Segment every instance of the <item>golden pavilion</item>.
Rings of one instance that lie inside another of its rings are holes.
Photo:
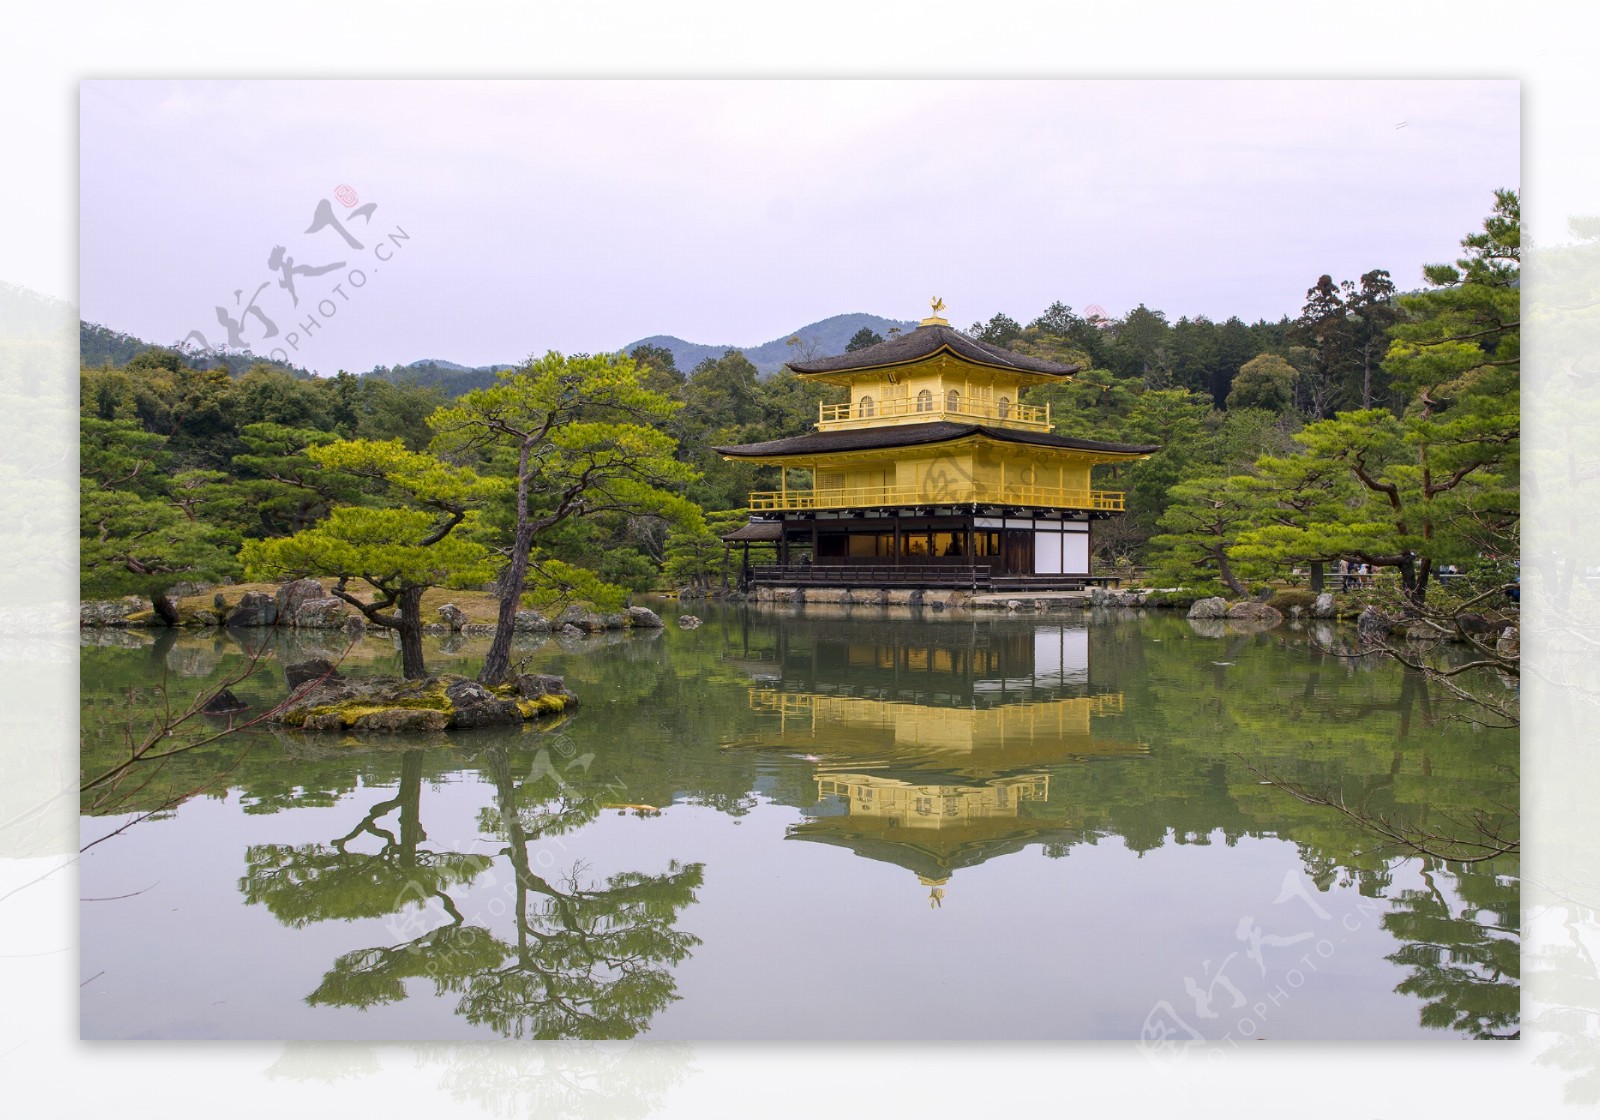
[[[1124,510],[1123,494],[1091,488],[1093,466],[1147,458],[1158,445],[1126,445],[1065,437],[1053,433],[1049,407],[1021,403],[1025,388],[1068,380],[1082,368],[1001,349],[953,329],[936,311],[911,332],[844,355],[788,364],[796,376],[848,388],[848,401],[821,405],[817,431],[800,436],[715,449],[727,459],[778,465],[780,489],[750,495],[751,523],[724,539],[735,544],[766,543],[776,548],[776,565],[746,569],[746,586],[788,584],[843,587],[941,587],[991,591],[1076,589],[1094,581],[1090,574],[1092,523]],[[789,489],[791,469],[810,471],[809,487]]]

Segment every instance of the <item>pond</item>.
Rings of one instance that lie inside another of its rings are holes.
[[[1347,657],[1354,635],[1320,622],[1258,631],[1127,611],[1013,616],[898,609],[695,605],[705,625],[680,630],[674,604],[658,604],[668,629],[579,639],[518,637],[525,671],[562,674],[583,702],[563,723],[406,737],[250,729],[133,769],[115,788],[83,799],[81,1034],[86,1038],[375,1039],[1138,1039],[1160,1048],[1202,1040],[1509,1038],[1518,1032],[1518,863],[1513,854],[1471,863],[1388,848],[1374,828],[1397,823],[1456,839],[1516,829],[1517,734],[1483,727],[1426,680],[1377,657]],[[84,632],[82,658],[84,772],[104,771],[157,717],[245,671],[233,693],[258,713],[285,695],[282,665],[307,656],[342,656],[345,673],[398,672],[398,650],[380,635],[344,648],[331,638]],[[429,670],[475,673],[486,639],[430,638]],[[224,718],[178,729],[174,744],[227,730]]]

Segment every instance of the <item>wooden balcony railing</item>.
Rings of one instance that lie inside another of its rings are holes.
[[[1039,487],[1007,486],[1001,492],[968,483],[944,486],[926,486],[919,488],[867,487],[751,492],[749,507],[752,512],[793,511],[979,504],[1119,512],[1125,510],[1125,495],[1120,492],[1091,490],[1069,490]]]
[[[1012,402],[1003,406],[995,401],[959,396],[953,406],[947,395],[927,401],[910,398],[872,401],[870,409],[862,407],[862,403],[819,404],[819,430],[831,430],[848,427],[866,427],[886,419],[913,417],[929,420],[978,421],[1034,430],[1049,430],[1051,426],[1050,405],[1036,406]]]

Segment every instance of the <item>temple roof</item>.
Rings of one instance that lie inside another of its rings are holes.
[[[745,542],[776,542],[782,538],[783,528],[781,523],[769,521],[753,521],[730,532],[722,534],[721,539],[726,542],[734,543]]]
[[[751,444],[714,447],[723,456],[750,458],[782,457],[905,447],[949,442],[979,436],[1002,442],[1071,450],[1145,456],[1159,450],[1161,445],[1136,445],[1077,439],[1047,433],[1004,427],[946,421],[934,421],[921,424],[899,425],[815,433]]]
[[[832,374],[910,364],[934,355],[943,349],[972,362],[1030,373],[1063,377],[1082,370],[1082,365],[1054,362],[1010,351],[975,339],[946,325],[923,325],[910,332],[877,344],[843,355],[787,364],[797,374]]]

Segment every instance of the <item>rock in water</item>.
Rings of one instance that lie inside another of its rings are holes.
[[[1335,617],[1335,603],[1333,594],[1329,592],[1323,592],[1317,596],[1311,610],[1312,616],[1319,619]]]
[[[200,710],[204,713],[210,715],[230,714],[245,710],[248,706],[227,688],[223,688],[209,698]]]
[[[274,598],[276,618],[280,619],[287,625],[299,625],[298,618],[301,607],[309,601],[328,598],[328,594],[322,583],[312,578],[303,578],[286,583],[279,588]]]
[[[457,605],[453,603],[448,603],[439,607],[437,612],[441,620],[448,629],[453,632],[461,632],[468,622],[468,618],[464,611]]]
[[[695,629],[702,625],[702,620],[698,617],[693,615],[686,614],[678,616],[678,624],[681,629]]]
[[[284,666],[285,681],[292,692],[311,680],[325,679],[332,681],[344,679],[332,662],[323,658],[312,658]]]
[[[1275,625],[1283,622],[1283,615],[1275,608],[1265,603],[1253,601],[1243,601],[1226,609],[1225,617],[1232,619],[1239,619],[1269,623]]]
[[[629,607],[626,613],[628,623],[631,627],[656,629],[664,627],[662,619],[650,609],[642,607]]]
[[[1190,608],[1187,617],[1191,619],[1220,619],[1227,616],[1228,608],[1227,601],[1218,595],[1196,601]]]
[[[516,612],[513,628],[515,632],[542,632],[552,630],[551,623],[539,611],[528,609]]]
[[[238,605],[226,616],[225,627],[234,628],[270,627],[277,621],[277,609],[275,599],[262,592],[251,591],[243,594]]]

